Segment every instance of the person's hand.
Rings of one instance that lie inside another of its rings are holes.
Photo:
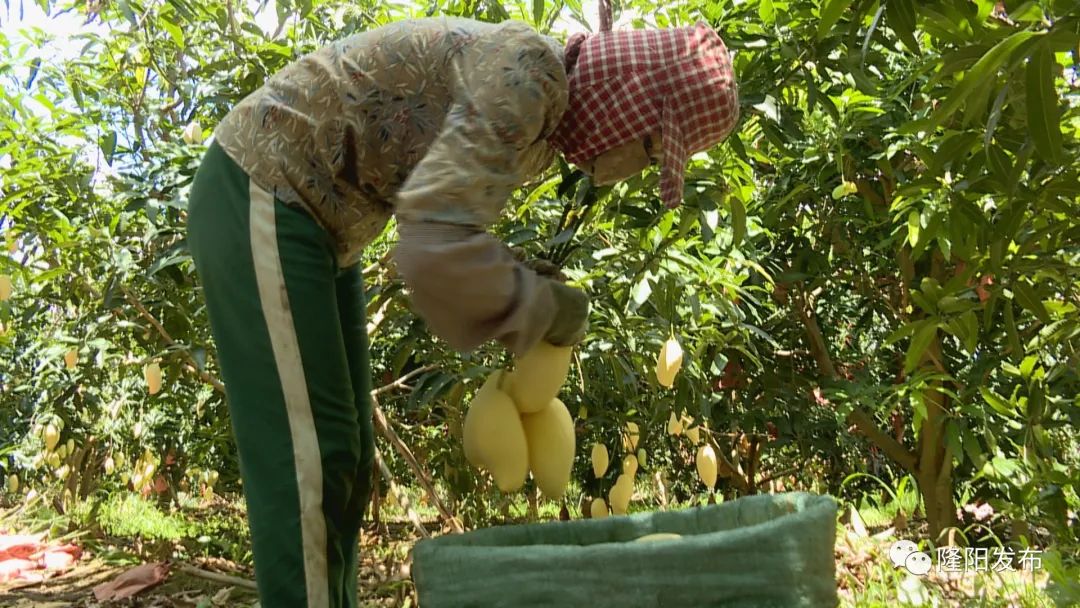
[[[560,267],[551,261],[542,259],[529,259],[524,249],[520,247],[512,247],[511,251],[515,260],[524,266],[537,273],[538,275],[558,281],[564,282],[568,279],[561,271]]]
[[[551,285],[556,303],[556,309],[554,318],[543,339],[554,346],[572,346],[578,343],[583,339],[588,327],[589,299],[585,292],[579,289],[569,287],[558,281],[552,281]]]

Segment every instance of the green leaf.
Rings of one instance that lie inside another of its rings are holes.
[[[881,6],[877,11],[872,21],[870,26],[865,34],[860,56],[862,63],[865,63],[871,40],[879,25],[885,10],[885,6]]]
[[[905,323],[904,325],[890,333],[886,338],[884,344],[889,345],[893,344],[904,338],[913,334],[917,327],[917,323]]]
[[[138,19],[132,9],[129,0],[118,0],[118,6],[121,12],[124,16],[134,27],[138,27]]]
[[[974,354],[978,345],[979,333],[978,317],[974,311],[970,310],[960,316],[957,321],[963,328],[964,335],[960,337],[966,351],[970,354]]]
[[[945,432],[946,436],[946,443],[951,456],[962,462],[964,453],[962,446],[961,435],[961,430],[955,420],[950,419],[946,424]]]
[[[984,387],[979,387],[980,394],[989,406],[994,410],[1000,414],[1010,417],[1014,417],[1016,413],[1014,406],[988,388]]]
[[[1030,379],[1033,370],[1039,359],[1033,355],[1029,355],[1024,358],[1019,367],[1019,371],[1024,379]]]
[[[1007,182],[1012,171],[1012,163],[1007,154],[1001,146],[996,144],[992,144],[985,148],[990,169],[995,176],[1003,182]]]
[[[533,13],[534,23],[538,25],[542,23],[544,14],[545,6],[545,0],[533,0]]]
[[[649,278],[646,276],[641,279],[633,289],[631,295],[633,303],[637,306],[640,306],[648,300],[652,292],[652,287]]]
[[[985,455],[977,436],[965,425],[962,431],[962,444],[965,452],[970,460],[977,468],[981,468],[985,462]]]
[[[949,95],[930,119],[926,130],[938,127],[958,110],[972,93],[994,75],[1010,54],[1021,45],[1031,39],[1037,33],[1029,31],[1022,31],[1011,35],[997,44],[984,54],[967,73],[961,82],[957,84]]]
[[[1054,164],[1061,164],[1063,157],[1063,137],[1061,132],[1054,70],[1056,63],[1052,50],[1045,44],[1040,44],[1029,60],[1025,71],[1027,122],[1029,132],[1034,140],[1037,152],[1045,160]]]
[[[1005,299],[1004,304],[1004,316],[1007,340],[1009,347],[1010,353],[1013,359],[1019,359],[1023,354],[1023,349],[1020,342],[1018,331],[1015,320],[1015,315],[1012,302]]]
[[[817,34],[818,40],[824,40],[843,14],[851,4],[853,0],[827,0],[824,6],[821,10]]]
[[[1000,120],[1005,99],[1009,90],[1009,83],[1005,83],[995,100],[990,113],[987,123],[986,132],[984,136],[984,147],[988,150],[993,141],[993,135]]]
[[[1048,311],[1035,291],[1033,286],[1029,285],[1025,279],[1019,279],[1012,284],[1012,290],[1016,296],[1019,303],[1026,309],[1032,313],[1044,324],[1050,324],[1052,321]]]
[[[907,222],[908,230],[908,241],[910,246],[915,247],[919,240],[921,228],[920,223],[920,214],[917,210],[913,210],[909,213]]]
[[[938,328],[936,322],[932,320],[921,321],[921,325],[915,333],[905,356],[905,372],[909,373],[915,369],[936,334]]]
[[[761,0],[758,9],[759,16],[763,22],[771,24],[775,21],[776,14],[775,7],[772,0]]]
[[[110,131],[101,137],[100,146],[104,157],[107,163],[111,166],[113,161],[117,139],[117,135],[115,131]]]
[[[169,35],[177,46],[184,49],[185,43],[185,39],[182,30],[179,25],[173,23],[167,20],[163,19],[159,21],[161,26]]]
[[[733,247],[738,247],[745,237],[746,231],[746,211],[743,203],[737,196],[730,196],[729,199],[731,206],[731,214],[733,237]]]
[[[916,23],[916,14],[912,0],[885,0],[887,23],[897,34],[904,45],[911,51],[917,54],[921,52],[918,42],[914,35]]]

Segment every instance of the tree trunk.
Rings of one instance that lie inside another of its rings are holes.
[[[956,524],[956,510],[952,479],[953,456],[948,449],[946,424],[948,424],[950,403],[949,399],[942,391],[941,381],[935,380],[920,394],[926,409],[926,418],[918,431],[919,443],[918,463],[914,472],[923,499],[930,536],[935,542],[939,541],[942,532]],[[919,368],[924,371],[948,374],[944,362],[939,335],[935,334],[920,361]],[[935,254],[931,262],[930,276],[944,284],[943,261],[940,254]]]
[[[914,475],[925,506],[925,513],[931,537],[936,542],[944,531],[956,524],[956,510],[952,472],[954,455],[947,450],[946,431],[949,404],[948,399],[940,390],[940,382],[933,382],[921,395],[926,406],[927,416],[918,432],[918,450],[914,453],[879,427],[872,414],[856,407],[849,416],[848,421],[856,430],[897,464]],[[800,289],[790,301],[805,328],[810,351],[816,362],[821,376],[833,380],[838,374],[810,301],[804,290]],[[945,373],[939,338],[935,336],[919,364],[922,369],[930,368]],[[900,255],[900,266],[904,275],[902,287],[912,282],[915,269],[906,248]],[[943,266],[940,256],[935,256],[930,274],[942,282]]]
[[[952,481],[953,455],[947,447],[946,425],[948,421],[948,398],[939,391],[940,383],[936,382],[922,394],[927,411],[927,417],[919,432],[921,452],[915,476],[923,496],[930,535],[935,541],[939,541],[941,532],[956,524],[956,509]],[[928,350],[931,356],[940,354],[940,345],[936,337]]]

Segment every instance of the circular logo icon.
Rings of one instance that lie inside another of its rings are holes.
[[[907,556],[905,563],[905,568],[912,574],[918,576],[923,576],[930,572],[932,565],[930,555],[920,551],[915,551]]]
[[[900,540],[893,543],[889,550],[889,559],[896,568],[904,567],[908,556],[917,551],[918,547],[915,543],[909,540]]]

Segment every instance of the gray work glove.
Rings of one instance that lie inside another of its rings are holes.
[[[561,271],[559,266],[547,260],[539,259],[528,259],[524,249],[516,247],[511,250],[516,260],[542,277],[549,278],[556,304],[556,311],[552,322],[543,338],[547,342],[556,346],[574,346],[582,340],[588,328],[589,299],[584,291],[563,285],[567,278]]]
[[[566,278],[562,273],[560,267],[554,263],[550,261],[542,259],[529,259],[528,255],[524,249],[520,247],[512,247],[511,252],[515,260],[524,266],[532,270],[541,276],[565,282]]]
[[[589,299],[584,291],[567,286],[557,281],[552,281],[551,285],[556,304],[556,310],[555,315],[544,337],[545,341],[556,346],[574,346],[583,339],[588,327]]]

